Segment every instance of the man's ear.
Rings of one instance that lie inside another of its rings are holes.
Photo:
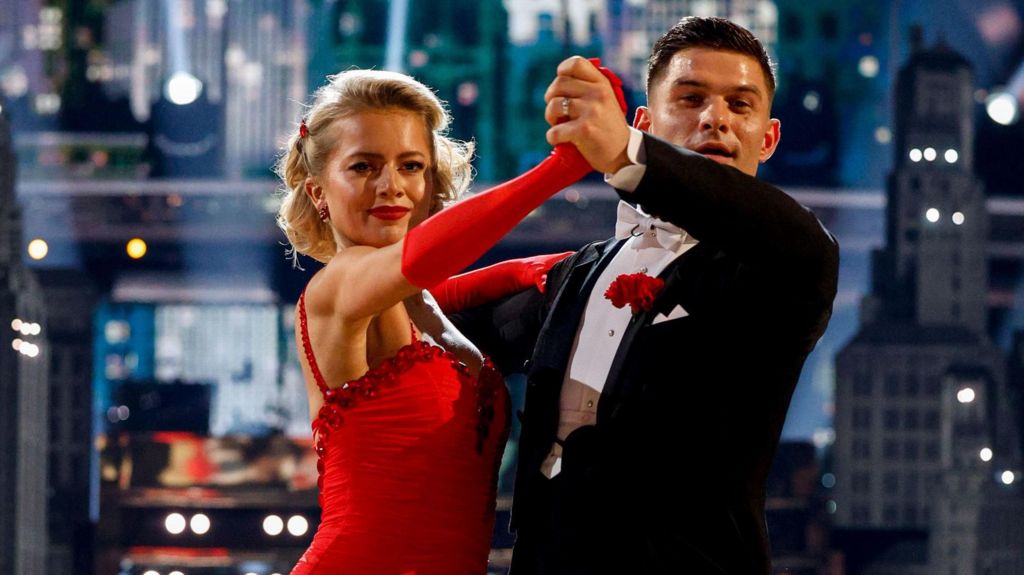
[[[759,162],[764,163],[772,156],[778,145],[781,135],[781,123],[778,119],[772,118],[769,123],[764,135],[764,139],[762,145],[759,155]]]
[[[651,124],[651,116],[649,108],[645,106],[638,106],[635,113],[633,123],[633,127],[642,131],[649,132]]]

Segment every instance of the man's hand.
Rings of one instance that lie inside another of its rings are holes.
[[[556,77],[549,86],[545,94],[545,119],[552,126],[547,132],[547,141],[552,145],[569,142],[574,145],[595,170],[611,174],[630,164],[626,151],[630,133],[622,111],[608,79],[590,62],[579,56],[574,56],[559,63]]]

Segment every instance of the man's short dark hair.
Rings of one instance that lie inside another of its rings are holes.
[[[654,43],[648,65],[647,93],[668,65],[674,55],[681,50],[698,47],[734,52],[750,56],[759,62],[767,82],[770,98],[774,96],[776,83],[773,65],[762,43],[748,30],[724,18],[689,16],[682,19]]]

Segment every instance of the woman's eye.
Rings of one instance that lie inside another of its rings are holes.
[[[348,168],[358,173],[364,173],[370,170],[371,166],[366,162],[358,162],[352,165]]]
[[[412,161],[403,164],[403,170],[415,172],[424,169],[424,164],[420,162]]]

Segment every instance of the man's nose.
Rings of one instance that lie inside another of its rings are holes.
[[[716,99],[712,99],[707,104],[701,114],[701,130],[717,130],[726,131],[728,128],[728,105],[724,100]]]

